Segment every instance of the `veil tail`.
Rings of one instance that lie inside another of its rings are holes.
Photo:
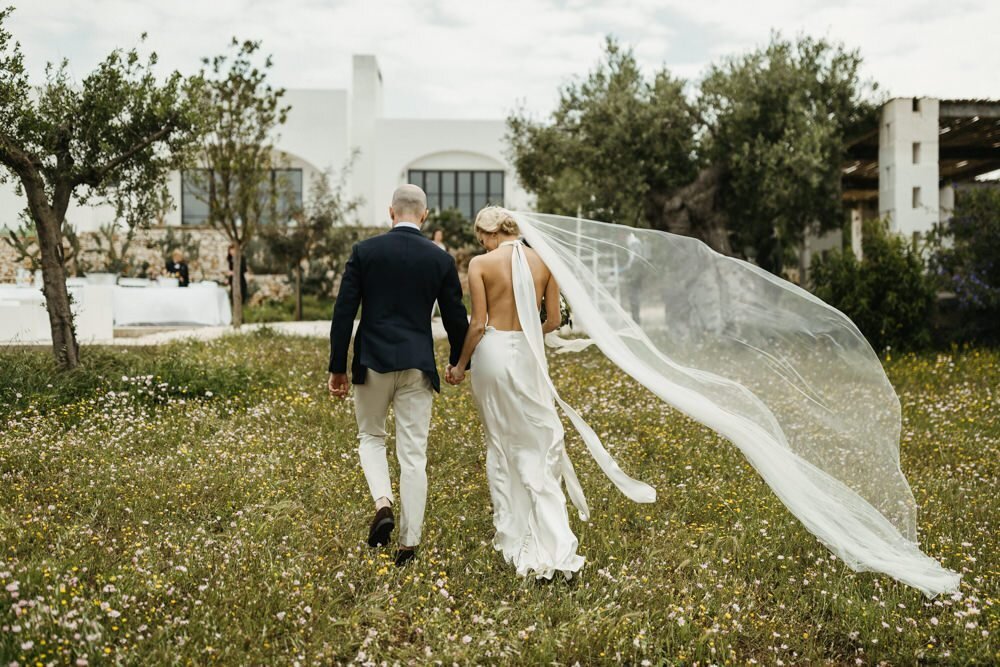
[[[613,363],[671,406],[732,441],[794,516],[851,569],[881,572],[933,596],[958,590],[961,576],[924,554],[916,544],[916,504],[899,462],[900,403],[876,355],[850,319],[806,291],[744,261],[720,255],[693,238],[587,220],[534,213],[514,213],[522,234],[555,276],[579,326]],[[652,501],[656,492],[622,473],[584,421],[557,397],[606,474],[632,499]],[[565,352],[583,348],[588,343],[551,340]],[[543,361],[540,326],[531,347]],[[522,323],[529,321],[518,303]]]

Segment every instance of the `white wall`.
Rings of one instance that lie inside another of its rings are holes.
[[[377,122],[382,113],[382,78],[375,57],[370,55],[354,55],[353,60],[353,67],[349,125],[351,149],[358,151],[351,173],[351,190],[354,197],[360,198],[361,202],[358,211],[358,217],[365,224],[373,224],[376,197],[374,186],[380,166],[377,161]]]
[[[908,236],[917,233],[928,233],[939,218],[939,180],[938,147],[939,101],[932,98],[920,98],[915,111],[913,98],[896,98],[883,105],[879,135],[879,214],[888,217],[891,231]],[[914,162],[914,143],[919,144],[919,158]],[[919,203],[914,203],[914,188],[919,188]]]
[[[349,194],[364,200],[358,212],[359,222],[368,225],[385,225],[388,221],[387,211],[393,189],[405,182],[409,168],[453,170],[501,170],[505,172],[505,205],[514,208],[530,208],[530,199],[518,183],[513,169],[504,156],[505,120],[423,120],[389,119],[382,117],[382,78],[375,56],[357,54],[353,59],[352,90],[288,90],[283,101],[291,106],[286,124],[278,130],[276,145],[290,167],[303,169],[304,194],[307,198],[314,174],[330,168],[337,179],[354,151],[358,150],[349,181]],[[68,212],[68,219],[79,231],[95,231],[100,225],[113,222],[113,210],[108,207],[82,207],[73,205]],[[0,227],[17,227],[17,213],[24,208],[23,199],[14,194],[13,184],[0,185]],[[176,207],[165,215],[166,225],[182,225],[180,173],[170,174],[168,185]]]
[[[375,206],[368,224],[388,225],[388,209],[393,189],[406,182],[409,169],[438,169],[457,170],[476,169],[503,170],[505,174],[505,205],[514,208],[524,208],[527,204],[527,195],[516,181],[514,171],[503,156],[505,125],[504,120],[425,120],[381,119],[377,124],[376,161],[378,165],[374,185]]]
[[[388,225],[388,210],[393,190],[407,181],[408,169],[415,168],[451,170],[484,169],[505,171],[505,204],[514,208],[528,206],[527,196],[517,183],[513,169],[504,157],[505,120],[394,119],[382,117],[382,78],[374,56],[355,56],[353,63],[353,88],[351,94],[351,145],[359,151],[351,177],[352,195],[365,200],[357,213],[362,224],[378,226]]]
[[[80,206],[74,199],[68,208],[66,218],[78,231],[96,231],[101,225],[113,223],[115,217],[113,208],[105,205],[97,206]],[[24,197],[16,194],[14,181],[10,179],[8,183],[0,184],[0,231],[7,229],[15,229],[19,227],[19,214],[26,208],[27,204]]]
[[[939,223],[944,223],[951,219],[954,211],[955,203],[955,189],[953,185],[949,184],[940,188],[939,193],[939,203],[940,207],[939,218]]]
[[[285,125],[280,128],[276,147],[294,156],[314,169],[340,171],[349,156],[349,141],[348,125],[349,119],[347,90],[288,90],[284,100],[291,108]]]

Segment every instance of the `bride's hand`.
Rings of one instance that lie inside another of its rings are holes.
[[[446,370],[446,380],[449,384],[458,385],[465,379],[465,373],[464,369],[460,370],[456,367],[449,365]]]

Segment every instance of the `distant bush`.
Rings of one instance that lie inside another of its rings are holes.
[[[294,297],[289,297],[280,301],[265,301],[257,305],[247,306],[244,313],[245,321],[249,323],[257,323],[291,321],[295,321],[295,302]],[[304,294],[302,307],[303,313],[303,320],[327,320],[331,319],[335,300],[331,297],[319,296],[312,294]]]
[[[875,350],[881,352],[888,348],[912,349],[924,347],[930,343],[930,316],[934,301],[934,291],[919,254],[901,237],[888,232],[885,221],[872,219],[863,225],[862,258],[859,262],[851,251],[837,251],[815,261],[811,269],[811,288],[817,296],[840,310],[853,320]]]
[[[931,237],[930,265],[941,289],[954,292],[961,315],[958,319],[961,324],[956,334],[959,339],[1000,343],[1000,186],[984,185],[959,189],[956,193],[955,207],[951,219],[937,229]]]
[[[457,209],[452,208],[440,211],[436,210],[431,213],[423,226],[423,230],[429,237],[433,237],[433,233],[439,229],[443,232],[444,242],[447,248],[452,251],[472,250],[479,251],[479,245],[474,231],[473,222],[469,220]]]

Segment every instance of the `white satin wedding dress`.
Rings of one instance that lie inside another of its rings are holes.
[[[621,490],[640,503],[656,500],[654,489],[625,475],[606,452],[597,437],[576,412],[559,398],[548,372],[534,282],[521,242],[506,242],[501,247],[512,246],[512,286],[522,331],[502,331],[488,326],[472,357],[472,390],[486,435],[487,471],[495,528],[494,546],[522,577],[552,578],[558,571],[568,579],[584,565],[584,558],[577,554],[578,542],[570,527],[563,482],[582,519],[587,520],[589,511],[580,485],[565,449],[564,430],[554,405],[558,402],[581,433],[595,459]]]

